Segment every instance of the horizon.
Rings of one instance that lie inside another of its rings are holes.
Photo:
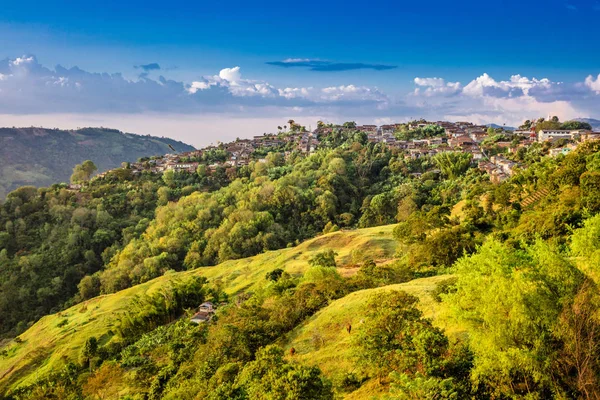
[[[467,120],[477,123],[516,126],[526,119],[556,114],[561,120],[600,117],[600,46],[594,38],[593,25],[600,13],[599,1],[504,2],[491,5],[470,1],[455,5],[436,0],[418,4],[397,4],[385,1],[373,1],[368,8],[335,1],[324,4],[308,1],[291,10],[278,2],[266,1],[252,7],[234,0],[223,7],[212,5],[174,5],[169,8],[107,2],[102,4],[42,4],[33,9],[17,2],[6,5],[0,18],[0,31],[6,43],[0,57],[0,125],[44,126],[72,129],[78,126],[108,126],[124,131],[168,137],[198,146],[225,139],[268,132],[290,117],[309,127],[319,120],[335,123],[352,120],[360,124],[381,124],[423,118],[430,120]]]

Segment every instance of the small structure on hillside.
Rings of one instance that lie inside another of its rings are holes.
[[[191,321],[198,324],[201,323],[210,321],[215,313],[215,308],[212,302],[205,302],[200,305],[197,313],[192,316]]]

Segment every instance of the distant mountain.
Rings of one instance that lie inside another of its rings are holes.
[[[589,123],[594,131],[600,131],[600,120],[589,118],[575,118],[576,121]]]
[[[89,159],[97,165],[99,172],[118,167],[124,161],[134,162],[140,157],[158,155],[172,152],[170,145],[178,152],[191,151],[193,147],[184,143],[170,139],[126,133],[114,129],[98,128],[85,128],[77,130],[66,130],[35,128],[0,128],[0,199],[4,198],[7,193],[22,185],[46,186],[59,182],[67,182],[75,165]]]
[[[514,131],[516,128],[508,126],[503,126],[491,123],[490,124],[486,124],[487,127],[491,127],[495,129],[500,128],[504,128],[502,129]]]

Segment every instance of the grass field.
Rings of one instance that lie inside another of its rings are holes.
[[[310,365],[317,365],[331,379],[335,381],[348,373],[354,372],[352,358],[352,333],[361,328],[361,321],[364,317],[364,308],[369,299],[381,292],[393,290],[402,290],[420,298],[419,307],[426,317],[433,319],[435,325],[442,327],[449,333],[454,334],[458,333],[458,329],[447,322],[442,305],[433,301],[430,293],[440,281],[447,279],[450,275],[442,275],[427,278],[423,278],[400,284],[391,285],[379,288],[357,291],[337,300],[317,313],[303,324],[291,332],[282,344],[286,350],[294,346],[295,352],[294,359]],[[374,380],[365,383],[356,391],[347,395],[346,399],[367,399],[382,393],[382,387]],[[347,324],[351,324],[352,330],[350,334],[346,330]]]
[[[345,268],[351,261],[351,251],[358,249],[367,257],[383,263],[392,258],[396,250],[396,243],[392,236],[393,225],[380,227],[331,233],[307,241],[296,247],[267,252],[250,258],[228,261],[213,267],[206,267],[184,272],[170,273],[156,279],[116,293],[97,297],[56,314],[45,316],[19,337],[19,343],[12,341],[3,347],[7,354],[0,357],[0,394],[7,389],[29,384],[49,373],[58,370],[69,361],[77,359],[81,347],[90,336],[98,337],[102,345],[112,338],[111,330],[115,324],[118,313],[125,310],[133,297],[152,291],[180,277],[191,275],[204,275],[212,281],[221,280],[226,293],[235,294],[251,290],[265,283],[265,274],[276,268],[282,268],[292,274],[301,274],[308,266],[308,260],[316,253],[325,250],[332,249],[338,253],[337,261],[341,271],[347,274],[353,268]],[[354,299],[351,294],[348,301]]]

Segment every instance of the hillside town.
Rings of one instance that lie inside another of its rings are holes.
[[[547,155],[556,156],[573,151],[582,142],[600,139],[600,133],[589,129],[536,129],[536,123],[530,123],[515,130],[476,124],[469,122],[428,121],[423,120],[411,122],[381,125],[357,125],[351,122],[340,125],[319,123],[316,129],[310,131],[290,120],[290,129],[279,127],[279,133],[258,135],[250,139],[237,139],[233,142],[217,144],[193,151],[141,159],[126,166],[133,174],[150,173],[162,173],[170,170],[180,173],[195,173],[200,165],[204,165],[209,173],[219,168],[237,168],[247,166],[252,162],[265,163],[267,153],[276,152],[288,157],[294,152],[305,155],[312,154],[322,146],[322,141],[332,134],[353,132],[363,136],[365,142],[384,146],[408,159],[418,159],[424,157],[431,157],[444,152],[461,152],[471,154],[472,160],[480,170],[487,173],[493,182],[500,182],[508,178],[520,164],[510,156],[537,143],[547,146]],[[111,171],[108,171],[95,176],[100,179]]]

